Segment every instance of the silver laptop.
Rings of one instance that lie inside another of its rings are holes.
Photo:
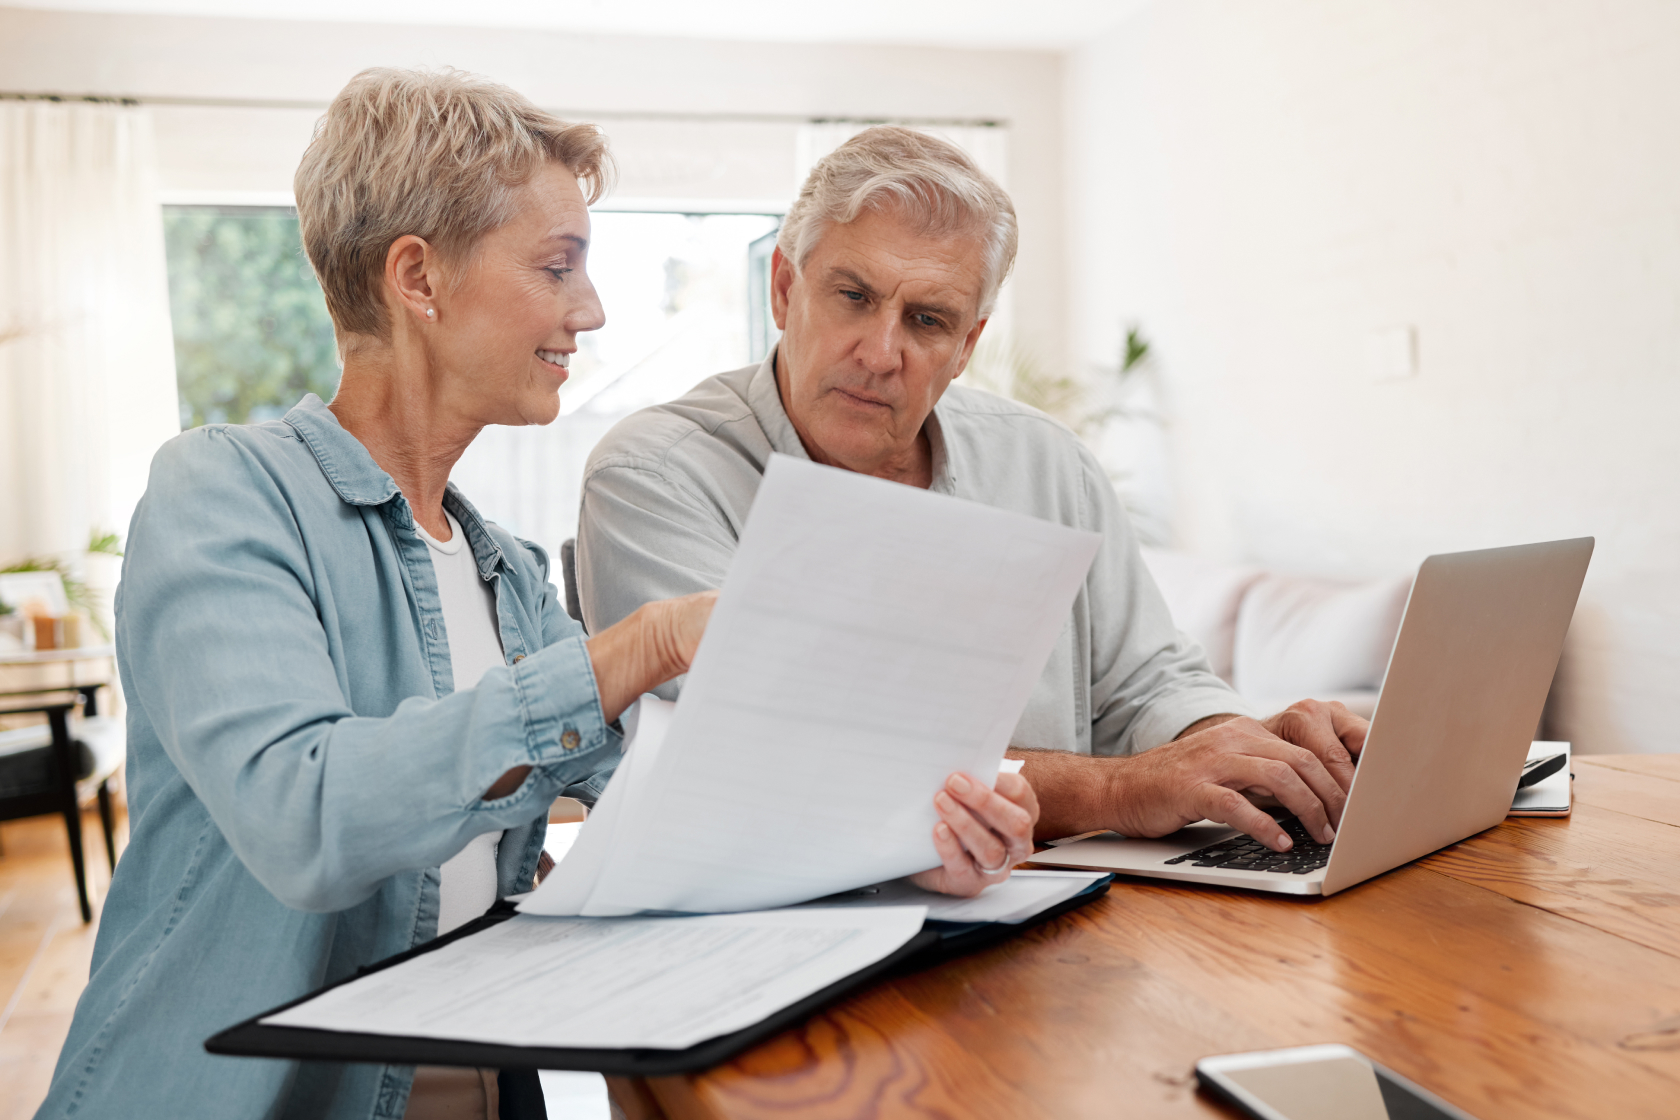
[[[1295,848],[1281,858],[1230,827],[1204,822],[1156,840],[1129,839],[1110,833],[1058,846],[1033,857],[1034,864],[1094,869],[1299,895],[1328,895],[1489,828],[1505,819],[1545,702],[1593,548],[1592,538],[1430,556],[1415,579],[1335,842],[1316,845],[1294,821],[1284,823],[1295,839]]]

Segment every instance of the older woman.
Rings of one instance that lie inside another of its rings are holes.
[[[687,670],[715,593],[653,603],[589,638],[559,608],[544,552],[485,521],[447,481],[453,464],[485,425],[551,422],[579,333],[602,326],[604,313],[585,272],[590,204],[604,188],[606,143],[594,126],[562,123],[507,89],[462,74],[367,71],[334,100],[296,175],[299,221],[338,333],[345,372],[332,405],[308,396],[281,421],[246,427],[210,426],[184,434],[160,451],[132,527],[117,609],[122,680],[129,703],[131,842],[106,902],[91,974],[40,1116],[381,1117],[496,1114],[494,1074],[423,1071],[413,1087],[409,1068],[210,1058],[201,1045],[211,1033],[476,917],[502,896],[530,889],[539,862],[547,807],[562,793],[593,799],[619,754],[612,722],[637,695]],[[1026,841],[1036,809],[1023,782],[969,793],[944,819]],[[931,880],[962,893],[991,881],[964,852]]]

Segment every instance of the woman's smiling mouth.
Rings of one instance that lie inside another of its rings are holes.
[[[543,361],[562,370],[568,369],[569,363],[569,354],[560,351],[548,350],[540,350],[535,353]]]

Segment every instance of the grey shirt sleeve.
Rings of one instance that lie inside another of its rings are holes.
[[[1248,704],[1211,670],[1200,646],[1176,628],[1163,598],[1141,558],[1135,534],[1111,484],[1095,460],[1081,450],[1090,526],[1104,538],[1086,581],[1091,651],[1091,750],[1096,755],[1135,754],[1170,741],[1196,721],[1218,714],[1252,715]]]
[[[665,472],[644,466],[610,465],[592,470],[586,479],[580,510],[576,549],[579,596],[587,629],[593,634],[620,621],[645,603],[721,587],[737,544],[737,532],[725,512]],[[680,679],[656,690],[662,697],[673,698],[680,689]]]

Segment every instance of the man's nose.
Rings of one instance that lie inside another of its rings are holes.
[[[872,317],[856,350],[857,358],[871,374],[883,375],[895,372],[900,368],[902,349],[902,328],[896,314],[889,312]]]

